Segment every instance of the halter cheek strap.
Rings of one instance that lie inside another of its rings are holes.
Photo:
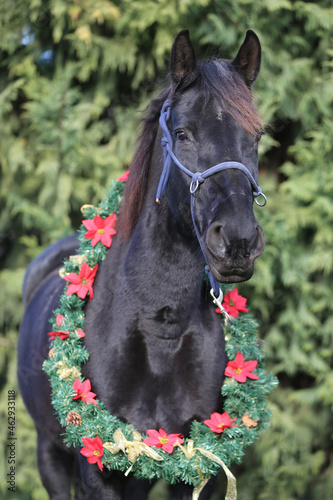
[[[214,174],[227,169],[237,169],[242,171],[247,177],[251,184],[254,198],[257,205],[262,206],[266,205],[267,199],[263,192],[246,166],[239,162],[233,161],[223,162],[209,168],[203,172],[192,172],[183,165],[174,154],[172,150],[172,136],[167,124],[170,116],[171,102],[168,98],[164,103],[160,115],[159,123],[163,132],[163,136],[161,141],[163,149],[164,159],[164,165],[157,191],[156,200],[159,204],[162,195],[166,187],[170,173],[172,160],[177,167],[191,178],[190,190],[191,196],[191,211],[192,219],[195,230],[202,252],[207,263],[206,255],[200,240],[200,236],[195,222],[194,211],[194,196],[199,186],[205,179]],[[209,277],[212,288],[211,293],[216,302],[222,302],[221,291],[218,283],[213,276],[207,264],[205,270]],[[264,202],[260,204],[257,200],[262,195]]]

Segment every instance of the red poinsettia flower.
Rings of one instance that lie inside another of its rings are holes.
[[[90,301],[93,297],[93,290],[92,286],[98,269],[98,263],[92,270],[85,261],[84,263],[83,261],[79,274],[71,273],[64,277],[65,280],[71,283],[68,287],[66,293],[67,295],[76,294],[82,299],[84,299],[89,291]]]
[[[88,231],[84,236],[86,238],[92,240],[90,245],[95,246],[99,241],[108,248],[111,247],[112,242],[112,238],[116,233],[114,226],[116,219],[116,214],[112,214],[114,215],[109,216],[104,219],[98,215],[97,215],[92,219],[83,220],[82,222]]]
[[[258,362],[255,360],[245,361],[243,356],[238,350],[234,361],[228,361],[225,371],[225,375],[230,377],[234,377],[238,382],[246,382],[247,377],[256,380],[260,378],[251,372],[256,368]]]
[[[82,383],[78,377],[74,382],[73,384],[73,388],[76,392],[76,396],[72,398],[73,400],[77,399],[81,399],[86,403],[92,403],[96,405],[97,403],[94,399],[97,395],[89,390],[91,390],[91,383],[89,379],[87,379],[83,382]]]
[[[124,172],[125,173],[121,175],[117,180],[119,182],[125,182],[129,179],[128,178],[130,171],[128,170]]]
[[[165,451],[170,454],[173,452],[174,447],[177,443],[181,444],[184,442],[182,438],[181,434],[167,434],[162,428],[158,431],[153,429],[147,429],[147,433],[149,437],[142,442],[149,446],[153,446],[157,448],[161,448]]]
[[[104,452],[103,443],[97,435],[95,438],[82,437],[82,441],[84,446],[80,451],[81,454],[86,457],[90,464],[96,463],[101,471],[103,470],[103,465],[101,461],[101,457],[103,456]]]
[[[50,341],[55,339],[57,335],[60,339],[63,340],[69,337],[70,333],[69,331],[52,331],[54,332],[49,332],[48,335],[50,336],[49,339]]]
[[[84,332],[80,329],[76,329],[76,336],[80,338],[86,337],[85,336],[85,332]]]
[[[238,294],[238,290],[237,288],[227,292],[224,297],[224,301],[223,301],[222,305],[228,314],[233,317],[238,318],[240,312],[249,312],[249,310],[245,307],[247,300],[246,298]],[[218,313],[222,314],[218,307],[215,311]]]
[[[57,314],[56,317],[56,322],[57,326],[60,326],[65,318],[63,315]]]
[[[69,331],[52,331],[54,332],[50,332],[47,334],[51,337],[49,339],[50,341],[55,339],[57,335],[60,339],[63,340],[69,337],[70,333]],[[85,337],[85,333],[80,329],[77,329],[76,332],[76,336],[80,338],[81,338]]]
[[[210,419],[205,420],[203,423],[209,427],[210,427],[213,432],[217,433],[221,433],[227,428],[233,427],[237,427],[239,425],[233,423],[236,419],[237,418],[232,419],[232,420],[227,412],[220,414],[216,412],[215,412],[211,414]]]

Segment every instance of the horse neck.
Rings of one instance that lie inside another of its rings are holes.
[[[182,226],[171,211],[166,196],[162,197],[160,206],[156,202],[156,191],[163,164],[162,149],[159,136],[156,141],[151,163],[148,187],[139,220],[128,242],[124,268],[124,277],[129,293],[136,295],[141,303],[141,311],[146,312],[149,317],[164,317],[174,324],[186,321],[197,307],[201,299],[202,284],[204,261],[196,238],[192,230],[183,231]]]

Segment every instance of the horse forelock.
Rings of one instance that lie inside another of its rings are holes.
[[[142,128],[137,141],[138,146],[130,167],[130,173],[125,190],[123,204],[119,218],[118,229],[119,236],[126,239],[130,236],[139,218],[148,183],[148,175],[155,141],[158,130],[160,112],[164,102],[168,98],[178,98],[188,87],[195,87],[202,94],[204,107],[212,97],[221,105],[222,110],[228,112],[246,131],[256,136],[263,126],[261,119],[253,103],[253,96],[252,92],[232,65],[230,61],[216,58],[212,58],[201,61],[197,65],[196,71],[180,84],[176,86],[172,84],[163,89],[159,96],[152,100],[146,109],[146,115],[140,121]]]
[[[201,86],[206,104],[212,96],[222,105],[222,110],[227,112],[248,132],[252,135],[256,135],[263,129],[263,124],[258,112],[253,102],[253,94],[251,89],[247,86],[242,78],[229,60],[225,60],[216,58],[211,58],[201,62],[201,70],[200,74]]]

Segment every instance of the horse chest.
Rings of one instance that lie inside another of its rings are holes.
[[[134,424],[142,431],[159,426],[171,432],[186,432],[187,423],[196,418],[202,419],[220,406],[220,392],[226,360],[224,352],[223,334],[219,325],[204,332],[200,324],[193,328],[188,328],[179,339],[164,339],[145,333],[140,330],[133,330],[120,342],[108,343],[98,357],[90,347],[91,359],[87,366],[87,374],[110,412],[125,420]]]

